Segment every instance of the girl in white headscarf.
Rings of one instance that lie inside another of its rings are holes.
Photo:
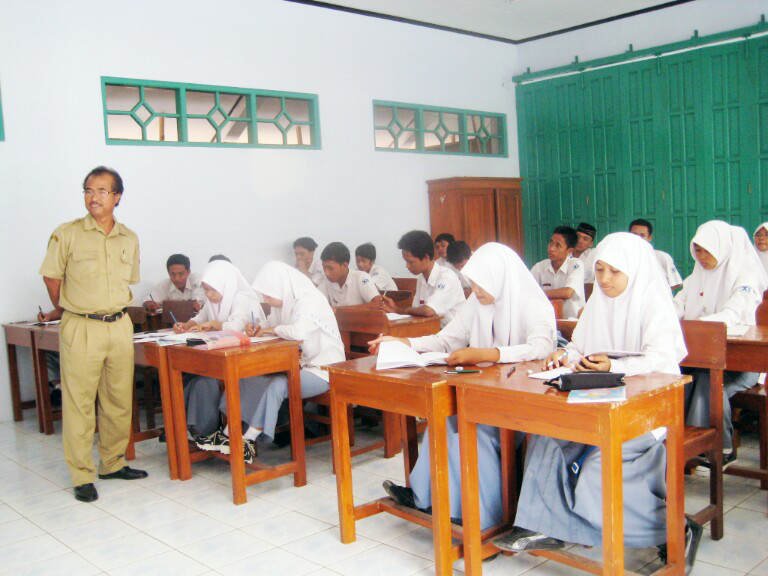
[[[556,328],[553,308],[544,293],[517,254],[507,246],[489,242],[474,252],[461,272],[470,280],[473,292],[453,319],[436,335],[399,340],[420,352],[438,351],[451,353],[447,361],[449,365],[488,362],[508,363],[545,358],[554,349]],[[481,524],[484,529],[500,522],[502,513],[499,434],[497,428],[482,425],[478,427],[479,489]],[[384,483],[385,489],[398,502],[411,507],[426,508],[431,506],[429,443],[425,432],[417,461],[410,475],[411,488],[398,486],[388,481]],[[456,416],[448,417],[448,439],[451,518],[462,518],[459,445]],[[395,339],[391,337],[381,337],[371,343],[374,349],[380,342]]]
[[[276,335],[284,339],[301,342],[300,373],[302,399],[317,395],[329,390],[329,375],[321,366],[346,360],[344,349],[335,316],[327,300],[317,289],[309,278],[285,263],[273,261],[262,266],[253,283],[253,288],[271,308],[268,318],[258,326],[246,325],[246,332],[252,336]],[[241,379],[240,384],[241,412],[243,421],[249,426],[244,435],[244,440],[251,441],[262,435],[267,439],[273,439],[279,409],[283,401],[288,398],[288,380],[284,373]],[[226,413],[226,399],[223,395],[219,406],[222,413]]]
[[[758,256],[767,274],[768,274],[768,221],[758,226],[754,233],[754,244],[758,254]]]
[[[678,319],[675,315],[670,291],[649,243],[630,233],[615,233],[605,237],[595,249],[595,290],[586,305],[568,346],[553,353],[549,360],[556,365],[570,365],[574,371],[591,370],[622,372],[628,375],[656,372],[679,374],[679,363],[687,353]],[[598,547],[602,542],[602,493],[601,450],[583,444],[534,435],[529,443],[524,477],[513,532],[494,543],[502,549],[516,551],[562,548],[565,541]],[[626,442],[622,446],[622,473],[624,494],[632,496],[624,499],[624,542],[626,546],[643,547],[663,544],[666,540],[666,486],[665,481],[666,453],[662,440],[664,428]],[[599,351],[620,350],[638,354],[624,359],[610,359]]]
[[[723,322],[730,326],[739,325],[755,325],[755,310],[760,303],[768,283],[765,270],[744,229],[721,221],[709,221],[700,226],[690,244],[690,250],[695,262],[694,270],[674,299],[678,315],[684,319]],[[758,377],[756,373],[726,371],[724,377],[724,432],[723,436],[724,464],[729,464],[733,461],[731,411],[728,399],[739,391],[755,386]],[[686,388],[686,423],[695,426],[709,426],[709,371],[694,370],[694,383]]]
[[[227,261],[217,260],[207,264],[201,279],[206,298],[204,306],[196,316],[187,322],[173,326],[176,332],[224,330],[244,331],[246,323],[252,323],[254,319],[265,321],[265,317],[257,295],[251,288],[237,267]],[[218,379],[202,376],[189,377],[185,375],[184,393],[188,427],[193,435],[209,435],[219,427],[219,405],[221,394]]]

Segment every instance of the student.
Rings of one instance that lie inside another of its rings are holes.
[[[300,237],[294,241],[293,245],[295,258],[295,267],[303,274],[312,280],[315,286],[316,286],[323,280],[324,276],[321,263],[313,257],[318,244],[310,237]]]
[[[762,224],[755,230],[754,237],[754,245],[760,259],[767,274],[768,272],[768,222]]]
[[[584,289],[584,265],[571,255],[578,240],[576,232],[572,227],[558,226],[554,230],[548,245],[548,258],[535,264],[531,270],[533,276],[549,298],[563,298],[563,317],[568,318],[577,318],[579,313],[585,302]]]
[[[440,266],[445,266],[447,262],[447,249],[450,244],[456,240],[453,235],[449,233],[440,233],[435,239],[434,244],[435,260]]]
[[[659,250],[655,250],[655,254],[670,287],[674,291],[682,286],[682,279],[677,269],[671,256],[665,252]],[[653,226],[648,220],[642,219],[635,219],[630,223],[629,232],[638,236],[651,243],[652,241]]]
[[[680,319],[723,322],[730,326],[755,324],[755,313],[768,283],[765,272],[745,230],[717,220],[704,223],[697,230],[690,244],[690,252],[695,261],[694,270],[685,280],[682,288],[673,299]],[[736,393],[754,386],[758,377],[757,373],[726,371],[724,375],[724,392],[723,467],[733,462],[731,411],[728,399]],[[686,387],[686,425],[709,427],[709,371],[695,370],[692,374],[694,378],[692,385]]]
[[[315,396],[329,390],[329,375],[322,366],[346,360],[344,350],[334,313],[327,301],[307,277],[285,263],[272,261],[265,264],[257,274],[253,288],[271,308],[270,316],[258,326],[247,323],[246,332],[249,336],[276,335],[283,339],[301,342],[300,373],[302,399]],[[288,380],[284,373],[269,374],[240,380],[241,417],[248,427],[244,435],[244,443],[250,446],[260,436],[273,441],[279,408],[288,396]],[[225,451],[229,449],[228,428],[223,428],[199,445],[203,449]],[[226,397],[222,396],[219,406],[221,412],[226,415]]]
[[[325,277],[318,287],[319,291],[326,297],[332,307],[345,306],[355,306],[371,308],[380,308],[381,296],[371,276],[365,272],[349,269],[350,253],[348,248],[341,242],[332,242],[324,248],[320,257]]]
[[[161,281],[145,296],[143,304],[146,311],[153,312],[162,306],[162,302],[166,300],[180,301],[185,300],[194,300],[195,311],[199,311],[202,307],[204,295],[198,275],[190,272],[190,259],[182,254],[173,254],[168,259],[166,265],[168,278]]]
[[[654,372],[680,374],[679,363],[687,353],[680,325],[675,315],[671,295],[650,245],[630,233],[616,233],[607,236],[597,247],[595,265],[596,287],[574,331],[572,342],[549,357],[548,367],[566,365],[577,371],[592,370],[622,372],[629,376]],[[532,436],[528,446],[524,474],[513,531],[493,542],[504,551],[524,551],[562,548],[565,542],[594,546],[602,545],[602,471],[600,450],[584,444],[540,436]],[[643,547],[664,545],[666,541],[666,452],[662,441],[666,430],[661,428],[623,443],[622,455],[624,546]],[[701,525],[689,524],[686,533],[686,564],[692,565],[702,530]],[[597,353],[602,350],[622,350],[639,354],[623,359],[612,359]]]
[[[581,261],[584,267],[584,281],[587,283],[594,283],[594,249],[593,247],[596,234],[596,228],[590,224],[581,222],[576,229],[578,241],[573,251],[573,256]]]
[[[194,331],[227,330],[244,331],[246,324],[252,324],[254,319],[258,322],[266,321],[259,299],[238,269],[227,261],[219,260],[208,263],[202,277],[202,286],[207,300],[202,309],[195,317],[187,322],[173,326],[176,333]],[[200,375],[185,375],[184,394],[188,428],[193,436],[206,436],[218,429],[219,419],[218,405],[221,394],[218,380]],[[246,461],[252,461],[253,453],[249,453],[246,447]]]
[[[462,273],[461,271],[472,255],[469,245],[465,242],[460,240],[450,243],[446,252],[446,266],[456,274],[460,281],[461,285],[464,290],[471,289],[470,283]]]
[[[383,295],[383,306],[387,312],[395,312],[428,317],[442,314],[441,327],[445,327],[455,314],[461,304],[466,301],[463,291],[456,275],[445,267],[434,262],[434,245],[429,234],[423,231],[412,231],[407,233],[399,240],[398,245],[409,271],[418,277],[416,289],[411,307],[403,310],[389,297]]]
[[[375,348],[382,341],[399,340],[420,352],[437,351],[450,353],[447,364],[507,363],[546,358],[555,347],[555,319],[551,305],[516,253],[509,248],[497,243],[490,243],[479,247],[462,271],[471,282],[473,293],[450,323],[437,334],[418,338],[397,338],[383,336],[370,343]],[[480,425],[478,431],[481,525],[485,529],[500,522],[502,515],[502,502],[499,433],[496,427]],[[385,481],[384,486],[389,495],[401,504],[422,509],[431,506],[429,442],[425,433],[416,463],[410,475],[411,489]],[[456,415],[447,419],[448,428],[450,517],[462,518],[459,447]]]
[[[231,259],[226,256],[227,255],[221,254],[215,254],[210,257],[208,263],[213,262],[219,260],[225,261],[231,263]]]
[[[357,247],[355,251],[356,263],[358,270],[369,274],[380,291],[397,290],[397,286],[390,274],[382,267],[376,264],[376,247],[371,243],[364,243]]]

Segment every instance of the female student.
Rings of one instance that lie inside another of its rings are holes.
[[[461,272],[470,280],[473,293],[450,323],[437,334],[418,338],[400,339],[384,336],[371,342],[372,350],[382,341],[399,340],[420,352],[439,351],[451,353],[447,360],[447,364],[507,363],[545,358],[554,348],[556,327],[553,308],[525,265],[513,250],[498,243],[489,243],[480,247],[471,257]],[[499,433],[496,427],[478,426],[478,439],[481,523],[483,529],[499,523],[502,513]],[[425,509],[431,505],[428,439],[425,433],[417,461],[410,475],[411,488],[400,487],[386,480],[384,486],[389,495],[403,505]],[[448,419],[450,516],[454,518],[462,518],[461,503],[459,444],[456,416]]]
[[[683,287],[673,299],[679,316],[684,319],[723,322],[730,326],[755,324],[755,310],[761,301],[768,282],[765,271],[744,229],[721,221],[709,221],[699,227],[690,244],[690,250],[695,262],[693,273],[683,282]],[[723,432],[724,466],[733,462],[731,411],[728,399],[739,391],[754,386],[758,377],[756,373],[726,371],[724,375],[724,427]],[[694,382],[686,391],[686,423],[695,426],[709,426],[709,371],[697,370],[693,372]]]
[[[767,274],[768,272],[768,222],[764,222],[754,231],[754,244],[759,257]]]
[[[300,373],[302,399],[317,395],[329,390],[329,375],[321,366],[346,360],[344,350],[335,316],[328,302],[307,277],[297,270],[284,263],[274,261],[266,263],[259,272],[253,284],[253,288],[271,308],[270,316],[257,327],[247,323],[246,332],[252,336],[276,335],[284,339],[301,342]],[[273,439],[279,408],[288,395],[288,381],[284,372],[240,380],[241,416],[248,426],[243,440],[252,441],[262,434],[269,439]],[[221,397],[220,407],[221,413],[226,413],[226,397]]]
[[[607,236],[595,249],[595,289],[566,348],[556,350],[548,360],[556,366],[569,366],[575,371],[592,370],[622,372],[628,375],[656,372],[679,374],[679,363],[687,353],[669,290],[650,244],[630,233],[616,233]],[[518,551],[561,548],[564,541],[597,547],[602,543],[601,466],[601,451],[587,445],[540,436],[532,436],[528,451],[514,530],[493,543],[505,550]],[[624,541],[626,546],[645,547],[663,544],[666,540],[665,478],[666,454],[662,441],[664,429],[660,429],[623,443]],[[619,360],[596,353],[607,350],[622,350],[638,354]],[[693,554],[702,528],[696,524],[689,532]]]
[[[228,330],[243,331],[247,323],[266,320],[257,295],[237,268],[228,261],[217,260],[208,263],[201,279],[202,286],[206,299],[204,306],[196,316],[187,322],[175,325],[173,330],[179,333],[193,331]],[[209,435],[217,429],[219,421],[218,409],[220,394],[219,383],[216,379],[202,376],[193,376],[184,385],[184,393],[188,427],[193,435]]]

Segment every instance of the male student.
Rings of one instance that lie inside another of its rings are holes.
[[[205,297],[199,277],[190,271],[190,259],[182,254],[173,254],[168,259],[166,265],[168,277],[157,284],[144,298],[143,306],[148,311],[154,311],[161,307],[163,301],[168,300],[178,301],[187,300],[193,300],[195,311],[200,311]]]
[[[295,258],[295,266],[298,270],[311,279],[313,283],[317,286],[324,278],[322,266],[319,260],[314,259],[315,251],[318,245],[311,237],[300,237],[294,241],[293,246]]]
[[[397,286],[390,274],[382,267],[376,264],[376,248],[371,242],[362,244],[356,248],[355,252],[356,264],[358,270],[368,273],[374,281],[378,290],[382,291],[391,290],[397,290]]]
[[[398,245],[408,270],[419,278],[411,307],[404,309],[399,308],[391,298],[383,296],[383,307],[388,311],[428,317],[442,314],[441,327],[446,326],[456,313],[460,305],[466,301],[461,285],[455,273],[434,261],[434,245],[430,236],[427,232],[415,230],[407,233],[399,240]]]
[[[596,234],[596,228],[590,224],[582,222],[576,229],[578,241],[573,251],[573,256],[578,259],[583,263],[584,275],[584,282],[590,283],[594,283],[594,241]]]
[[[456,240],[453,235],[449,233],[442,233],[437,235],[434,242],[435,262],[442,266],[446,265],[447,249],[450,244]]]
[[[358,270],[349,270],[350,250],[342,242],[332,242],[323,249],[320,259],[325,277],[317,287],[328,300],[332,307],[343,306],[356,306],[370,308],[381,308],[381,297],[374,281],[368,273]]]
[[[671,256],[667,253],[659,250],[655,250],[655,254],[664,275],[671,289],[675,290],[681,287],[683,282]],[[641,218],[631,221],[629,228],[629,232],[638,236],[652,244],[653,225],[647,220]]]
[[[584,288],[584,266],[581,261],[571,256],[578,241],[576,232],[573,228],[565,226],[558,226],[554,230],[548,245],[548,258],[535,264],[531,270],[532,274],[549,298],[565,299],[563,306],[563,317],[568,318],[577,318],[579,312],[585,303]]]
[[[461,285],[464,290],[471,289],[471,285],[468,279],[463,275],[461,271],[471,256],[472,252],[469,246],[466,242],[460,240],[450,243],[446,252],[446,266],[456,274],[460,281]]]

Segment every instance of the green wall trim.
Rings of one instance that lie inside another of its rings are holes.
[[[734,30],[699,37],[697,30],[690,39],[635,51],[630,43],[626,53],[580,62],[577,55],[572,63],[562,66],[536,72],[530,72],[530,69],[525,73],[514,76],[513,81],[521,83],[569,73],[580,72],[604,66],[629,62],[633,60],[653,56],[662,56],[669,53],[690,48],[703,47],[707,45],[732,39],[747,38],[755,34],[768,31],[768,25],[764,14],[758,24]]]

